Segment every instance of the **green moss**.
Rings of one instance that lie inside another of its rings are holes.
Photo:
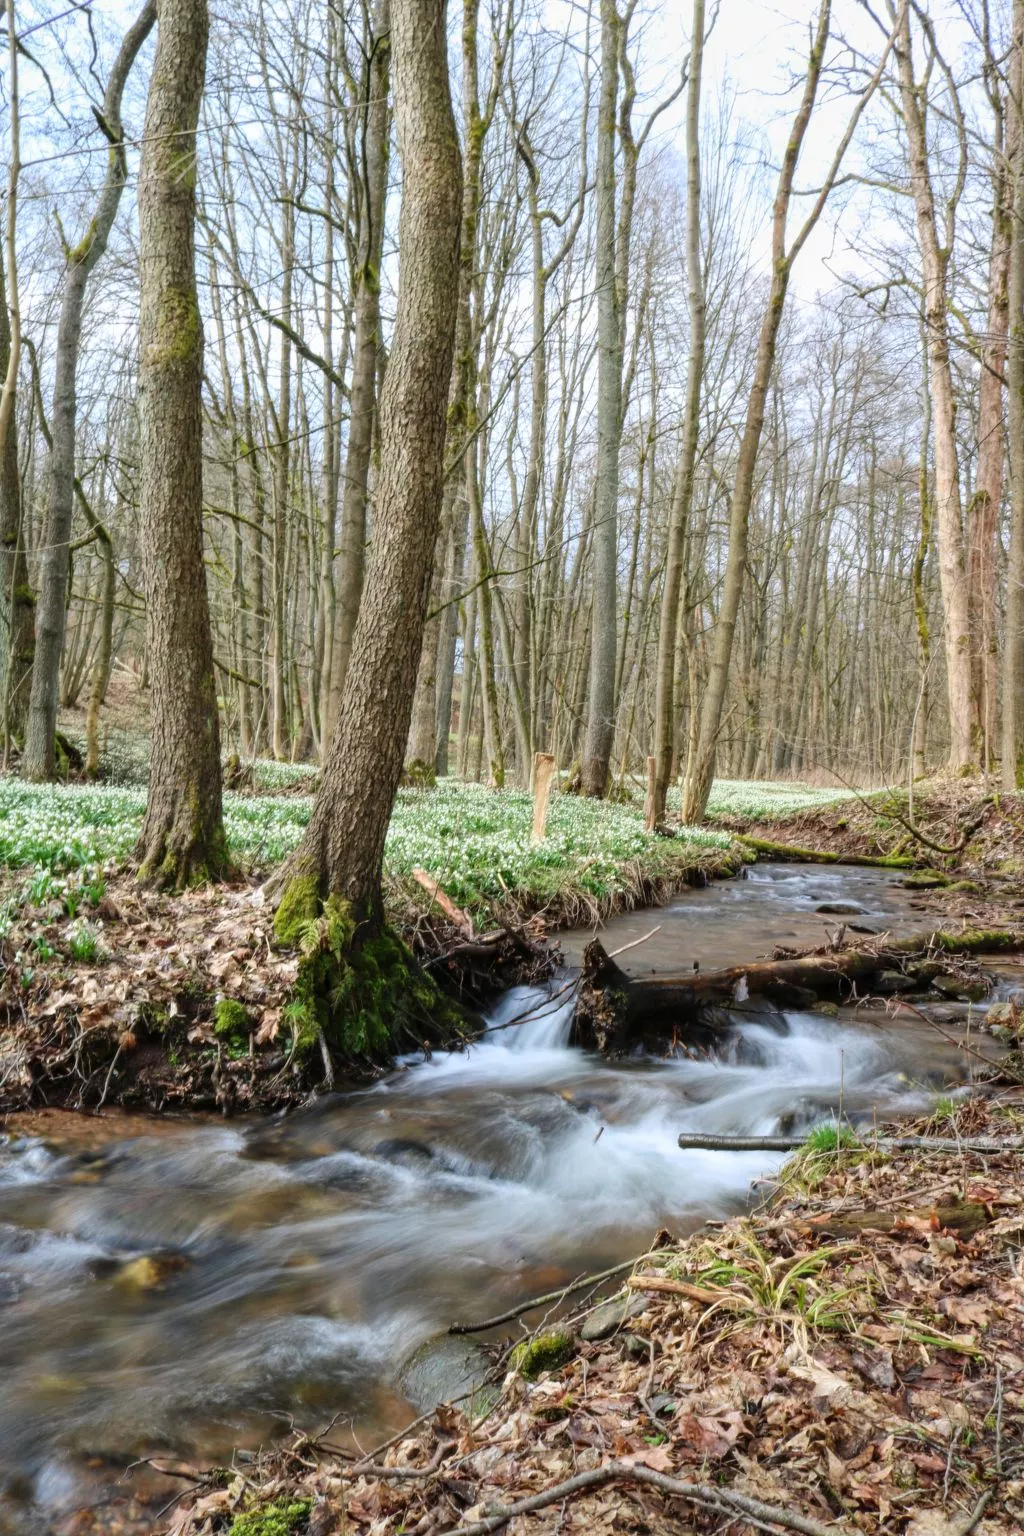
[[[296,1499],[280,1498],[271,1502],[253,1506],[236,1516],[228,1530],[228,1536],[294,1536],[306,1522],[312,1505],[311,1499]]]
[[[214,1010],[214,1032],[223,1039],[240,1044],[247,1043],[250,1030],[250,1020],[246,1008],[236,1000],[222,997],[216,1004]]]
[[[275,935],[279,943],[286,947],[298,947],[303,930],[317,918],[319,907],[319,892],[317,877],[311,874],[294,876],[285,887],[278,905],[274,923]]]
[[[401,1039],[420,1045],[425,1037],[450,1040],[465,1034],[465,1022],[459,1010],[447,1001],[398,936],[389,930],[362,938],[350,904],[334,894],[320,903],[315,875],[296,875],[285,889],[275,921],[277,941],[299,950],[301,957],[294,993],[284,1013],[293,1033],[293,1055],[301,1062],[324,1039],[333,1056],[388,1060]]]
[[[169,287],[161,295],[154,340],[148,349],[148,362],[157,365],[170,364],[190,361],[199,354],[202,331],[201,317],[195,295],[185,290]]]
[[[403,782],[406,787],[427,789],[435,787],[437,782],[435,766],[419,758],[415,758],[406,766],[403,776]]]
[[[554,1331],[517,1345],[510,1355],[509,1366],[527,1380],[533,1380],[543,1372],[553,1370],[565,1364],[575,1352],[575,1341],[572,1335],[563,1331]]]

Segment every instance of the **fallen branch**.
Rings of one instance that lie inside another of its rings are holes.
[[[666,1494],[735,1519],[746,1518],[782,1529],[799,1532],[803,1536],[834,1536],[842,1528],[835,1521],[827,1527],[793,1511],[764,1503],[726,1487],[685,1482],[655,1471],[649,1467],[612,1461],[605,1466],[581,1473],[542,1492],[496,1510],[481,1520],[455,1528],[447,1536],[486,1536],[517,1516],[537,1512],[569,1498],[615,1481],[636,1482],[653,1487]]]
[[[885,1151],[900,1150],[992,1153],[1024,1149],[1024,1137],[967,1137],[963,1138],[918,1136],[871,1136],[851,1145],[851,1150],[864,1149]],[[681,1133],[677,1143],[683,1149],[784,1152],[806,1148],[806,1137],[770,1136],[733,1136]]]
[[[667,1277],[660,1277],[645,1275],[632,1275],[626,1282],[630,1288],[658,1294],[677,1295],[708,1305],[730,1300],[726,1292],[699,1286]]]
[[[772,841],[743,834],[734,834],[739,842],[764,857],[799,862],[849,865],[901,869],[913,868],[917,862],[912,857],[896,855],[876,856],[811,849]]]
[[[448,1334],[461,1335],[486,1331],[512,1320],[538,1307],[559,1301],[569,1295],[617,1276],[633,1268],[636,1263],[641,1262],[647,1256],[641,1255],[604,1271],[584,1277],[561,1288],[533,1298],[503,1313],[480,1322],[471,1324],[455,1323],[448,1328]]]
[[[869,992],[880,973],[915,960],[934,959],[937,954],[1006,953],[1024,948],[1024,931],[1003,929],[952,933],[936,931],[880,941],[872,948],[858,948],[748,964],[704,973],[693,971],[680,976],[629,977],[595,939],[586,947],[574,1025],[574,1043],[612,1053],[631,1050],[638,1044],[663,1049],[666,1035],[673,1041],[703,1032],[712,1037],[733,1025],[730,1010],[747,995],[763,996],[780,1008],[812,1008],[819,997],[844,1002],[853,996],[858,986]]]
[[[432,878],[425,869],[417,867],[412,870],[412,878],[422,887],[441,910],[451,921],[464,930],[471,940],[474,936],[474,929],[472,919],[454,903],[437,881]]]

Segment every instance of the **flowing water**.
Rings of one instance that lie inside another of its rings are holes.
[[[683,1152],[675,1143],[680,1130],[764,1133],[803,1128],[840,1107],[854,1118],[916,1111],[931,1101],[937,1088],[964,1080],[966,1058],[925,1026],[797,1014],[745,1015],[714,1058],[604,1062],[568,1046],[571,1000],[517,988],[493,1012],[489,1037],[464,1053],[415,1062],[369,1090],[334,1095],[296,1116],[243,1123],[75,1118],[75,1135],[10,1135],[0,1147],[0,1488],[0,1530],[43,1530],[78,1498],[89,1460],[115,1467],[157,1450],[223,1460],[234,1446],[264,1443],[293,1424],[313,1428],[347,1415],[367,1442],[411,1417],[400,1366],[418,1344],[457,1319],[478,1320],[640,1250],[661,1225],[679,1231],[742,1207],[752,1181],[775,1165],[761,1154]],[[811,876],[784,872],[719,888],[718,906],[734,924],[751,897],[758,902],[747,958],[782,939]],[[858,874],[856,900],[881,918],[896,900],[889,881]],[[705,955],[713,948],[713,894],[701,891],[687,908]],[[851,900],[850,873],[834,872],[829,887]]]

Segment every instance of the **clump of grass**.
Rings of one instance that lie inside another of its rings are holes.
[[[684,1278],[709,1291],[721,1291],[721,1299],[710,1304],[700,1317],[702,1330],[713,1322],[731,1332],[756,1324],[768,1329],[781,1339],[793,1339],[806,1350],[813,1334],[831,1331],[856,1332],[859,1313],[872,1302],[871,1286],[860,1274],[855,1285],[832,1273],[833,1260],[839,1258],[846,1263],[856,1252],[850,1244],[825,1246],[797,1255],[772,1256],[744,1222],[726,1236],[724,1250],[721,1239],[697,1249],[696,1264]]]
[[[781,1181],[787,1188],[814,1191],[835,1168],[838,1160],[845,1155],[848,1161],[858,1161],[868,1153],[852,1128],[836,1120],[813,1127],[808,1133],[802,1146],[785,1164],[781,1174]]]
[[[854,1148],[860,1145],[859,1139],[849,1126],[834,1122],[820,1124],[811,1129],[804,1142],[804,1151],[816,1155],[836,1153],[845,1148]]]
[[[91,963],[97,959],[99,952],[99,944],[95,932],[84,922],[71,929],[68,935],[68,950],[71,957],[78,962]]]

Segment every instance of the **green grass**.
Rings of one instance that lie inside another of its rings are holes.
[[[860,1144],[856,1135],[850,1127],[832,1123],[825,1123],[813,1128],[805,1138],[804,1149],[809,1153],[820,1155],[834,1153],[842,1149],[856,1147]]]

